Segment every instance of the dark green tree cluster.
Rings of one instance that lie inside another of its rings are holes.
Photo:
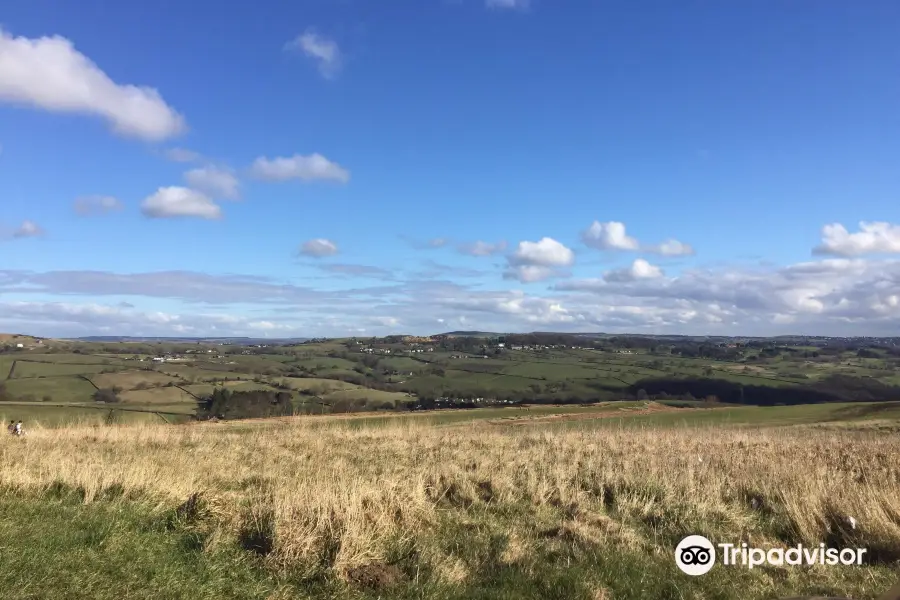
[[[212,418],[225,419],[243,419],[293,415],[294,411],[291,394],[283,391],[276,392],[265,390],[239,391],[235,392],[224,388],[217,388],[211,395],[199,401],[196,413],[198,419],[204,420]]]
[[[664,396],[685,398],[689,396],[700,398],[714,396],[723,402],[764,406],[823,403],[828,402],[850,402],[895,401],[900,400],[900,386],[887,385],[874,379],[839,375],[833,375],[815,383],[785,386],[745,385],[728,380],[699,378],[655,378],[641,380],[630,386],[629,392],[636,395],[642,390],[651,396],[660,397]]]

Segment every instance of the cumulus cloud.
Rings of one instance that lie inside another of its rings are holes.
[[[851,234],[842,224],[836,223],[827,225],[822,228],[822,243],[813,249],[814,254],[823,255],[833,255],[850,257],[868,254],[895,254],[900,253],[900,225],[895,225],[885,222],[859,222],[860,231]]]
[[[589,228],[582,233],[582,240],[588,246],[596,249],[607,250],[638,250],[640,246],[639,242],[634,238],[627,235],[624,223],[613,221],[602,223],[598,221],[594,221]]]
[[[291,157],[278,157],[271,159],[264,157],[257,158],[251,167],[251,172],[256,178],[272,181],[283,181],[294,179],[305,181],[324,180],[345,183],[349,181],[350,177],[349,171],[318,153],[305,156],[298,154]]]
[[[337,244],[327,239],[319,238],[307,241],[302,244],[300,250],[301,255],[318,258],[336,255],[339,251]]]
[[[234,200],[240,198],[240,182],[233,172],[228,169],[209,165],[189,170],[184,173],[184,179],[191,188],[207,193],[213,197]]]
[[[76,213],[83,216],[89,216],[100,215],[122,210],[122,204],[118,199],[112,196],[97,195],[81,196],[75,200],[74,207]]]
[[[625,223],[615,221],[603,222],[595,221],[582,233],[582,241],[589,247],[600,250],[621,251],[642,251],[667,256],[686,256],[694,254],[694,249],[689,245],[674,239],[670,239],[658,244],[643,245],[635,238],[627,235]]]
[[[650,264],[648,261],[638,258],[629,267],[622,269],[608,271],[604,276],[604,280],[611,282],[618,282],[633,281],[643,279],[652,279],[664,276],[661,267]]]
[[[153,194],[147,197],[141,204],[141,213],[148,218],[174,218],[193,217],[211,220],[222,218],[221,208],[202,192],[179,186],[171,186],[169,187],[161,187]]]
[[[895,299],[900,298],[900,261],[870,261],[843,259],[831,259],[771,269],[741,269],[691,270],[674,277],[660,277],[612,281],[605,279],[572,280],[555,285],[554,290],[590,294],[605,302],[639,304],[656,311],[679,308],[693,311],[705,318],[718,317],[733,330],[771,331],[771,323],[804,325],[806,334],[816,330],[821,336],[856,329],[858,335],[875,333],[880,326],[882,335],[895,335],[900,326],[900,306],[894,307]]]
[[[523,241],[519,243],[514,253],[507,257],[508,267],[504,277],[508,279],[515,279],[525,283],[541,281],[561,274],[562,268],[571,266],[574,262],[574,252],[563,244],[549,237],[545,237],[537,242]]]
[[[476,242],[460,244],[457,248],[459,252],[470,256],[481,257],[490,256],[504,252],[507,247],[507,243],[503,241],[492,243],[481,241],[474,241]]]
[[[318,33],[314,29],[310,28],[285,45],[285,50],[299,51],[316,62],[321,75],[327,79],[331,79],[337,76],[342,66],[342,55],[337,42]]]
[[[159,141],[176,135],[187,129],[183,117],[167,104],[156,89],[116,83],[87,57],[80,53],[68,39],[58,36],[34,38],[16,37],[0,29],[0,101],[56,112],[89,114],[106,119],[116,133],[152,141]]]
[[[554,267],[571,266],[574,262],[574,252],[561,243],[549,237],[545,237],[537,242],[523,241],[519,243],[517,249],[510,259],[513,264],[521,264]]]

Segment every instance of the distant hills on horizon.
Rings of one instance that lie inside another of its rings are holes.
[[[497,337],[513,335],[543,335],[566,336],[588,339],[598,339],[616,337],[650,338],[654,339],[679,341],[698,340],[768,340],[791,341],[840,339],[898,339],[893,336],[823,336],[801,335],[758,336],[735,335],[731,336],[715,335],[695,335],[593,332],[581,333],[538,331],[523,333],[472,331],[461,330],[435,334],[429,337]],[[316,339],[342,339],[347,336],[328,338],[293,337],[289,338],[271,338],[233,337],[226,336],[218,337],[156,336],[85,336],[73,338],[59,338],[88,342],[143,342],[222,343],[240,345],[279,344],[297,344]],[[374,336],[377,337],[402,337],[402,334],[392,334],[388,336]],[[349,336],[364,339],[373,336]]]

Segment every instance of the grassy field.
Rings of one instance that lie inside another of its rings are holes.
[[[511,598],[608,600],[772,598],[803,594],[847,595],[858,600],[873,599],[896,580],[900,546],[900,443],[895,431],[851,426],[855,424],[898,422],[900,406],[865,404],[801,407],[677,408],[656,403],[630,402],[581,407],[538,407],[377,416],[301,417],[227,423],[88,425],[32,429],[26,438],[0,437],[0,557],[0,581],[6,598],[395,598]],[[673,546],[687,534],[702,534],[715,541],[750,542],[759,547],[826,544],[868,548],[868,562],[861,566],[768,567],[752,569],[716,565],[708,575],[692,578],[675,569]]]
[[[88,381],[79,377],[71,376],[64,377],[30,378],[15,379],[4,382],[7,391],[18,398],[25,399],[30,396],[35,400],[41,400],[48,396],[53,402],[68,402],[77,403],[89,401],[96,388]]]

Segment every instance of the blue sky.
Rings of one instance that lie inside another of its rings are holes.
[[[778,333],[900,335],[900,78],[900,3],[886,1],[570,2],[507,0],[400,0],[384,3],[344,0],[238,3],[9,0],[0,27],[0,329],[47,335],[332,335],[436,332],[449,329],[599,331],[741,335]]]

